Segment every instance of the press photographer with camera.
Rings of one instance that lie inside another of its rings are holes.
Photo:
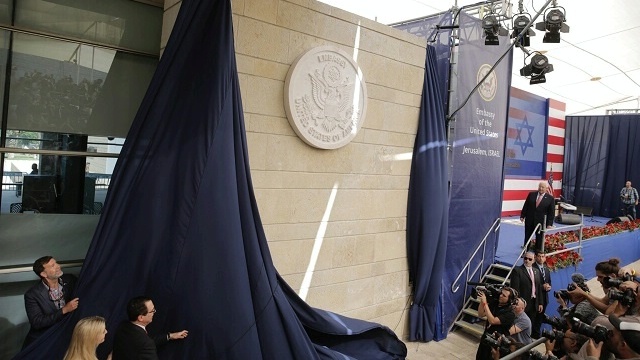
[[[615,279],[616,280],[609,280],[611,283],[611,287],[608,293],[608,296],[613,302],[606,311],[605,314],[609,315],[613,314],[617,316],[632,315],[640,315],[640,296],[638,292],[639,283],[631,280]]]
[[[503,287],[498,294],[491,294],[491,306],[489,303],[485,290],[478,289],[477,300],[479,301],[478,314],[479,317],[486,317],[485,329],[478,347],[476,356],[476,360],[482,360],[493,359],[491,354],[492,346],[486,343],[485,339],[488,335],[499,334],[508,335],[509,331],[515,320],[515,314],[512,307],[517,296],[516,291],[509,287]],[[499,295],[496,301],[495,295]]]
[[[568,285],[567,289],[554,292],[554,296],[559,306],[557,312],[568,318],[578,318],[579,320],[589,324],[601,313],[590,303],[585,294],[589,294],[589,290],[583,275],[575,272],[571,277],[574,283]],[[568,302],[574,305],[569,308]],[[575,290],[580,288],[581,292]]]
[[[583,359],[592,360],[596,360],[606,358],[608,352],[612,353],[616,359],[640,359],[640,324],[637,317],[618,317],[614,315],[609,316],[601,315],[591,324],[593,329],[600,328],[606,328],[607,333],[605,338],[602,342],[604,346],[597,346],[598,339],[591,340],[586,346],[586,355]]]
[[[605,282],[604,278],[614,279],[618,276],[620,260],[616,258],[611,258],[608,260],[597,263],[595,267],[597,279],[602,286],[605,295],[601,298],[596,297],[592,294],[583,290],[582,288],[578,287],[567,292],[572,293],[576,293],[585,297],[593,307],[602,313],[606,313],[607,309],[611,303],[608,294],[610,286]]]

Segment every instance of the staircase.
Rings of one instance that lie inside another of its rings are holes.
[[[456,318],[453,326],[463,330],[478,337],[479,338],[483,334],[486,317],[478,318],[478,309],[479,301],[472,296],[469,296],[466,301],[462,309]],[[509,280],[507,277],[511,271],[511,267],[499,264],[492,264],[482,277],[480,282],[486,284],[505,285],[509,285]]]

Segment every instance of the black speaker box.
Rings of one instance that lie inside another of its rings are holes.
[[[619,216],[614,218],[613,218],[606,223],[607,225],[612,224],[623,222],[627,222],[632,221],[626,216]]]
[[[584,206],[576,206],[576,210],[573,211],[574,215],[575,214],[581,215],[580,214],[587,216],[591,216],[593,211],[593,208]]]
[[[562,224],[569,225],[575,225],[580,224],[581,220],[581,216],[576,214],[571,214],[561,213],[557,218],[557,222]]]

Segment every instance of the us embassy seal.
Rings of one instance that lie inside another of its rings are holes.
[[[314,147],[324,149],[336,149],[348,144],[357,134],[361,127],[365,116],[367,95],[365,82],[361,71],[351,57],[341,50],[332,46],[321,46],[309,50],[298,57],[291,66],[285,81],[285,108],[288,120],[297,135],[305,142]]]
[[[480,82],[489,71],[491,72],[478,88],[478,92],[483,99],[488,102],[492,101],[495,96],[497,92],[497,76],[495,70],[491,70],[491,65],[487,64],[482,64],[477,73],[477,82]]]

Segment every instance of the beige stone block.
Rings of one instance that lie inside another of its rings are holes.
[[[330,14],[331,16],[339,19],[349,23],[356,24],[361,23],[363,18],[362,17],[352,13],[339,8],[333,7],[331,8],[330,9]]]
[[[238,35],[236,39],[236,52],[246,55],[287,64],[287,58],[289,42],[290,30],[277,26],[246,17],[238,17],[238,23],[236,26],[238,29]]]
[[[375,84],[367,84],[367,94],[369,98],[405,105],[419,108],[421,104],[421,88],[418,93],[412,92],[408,92],[404,89],[397,90]],[[415,91],[417,89],[407,87],[407,90]]]
[[[244,14],[245,16],[253,18],[273,24],[275,24],[277,16],[279,0],[245,0]]]
[[[381,130],[412,134],[416,134],[419,114],[419,108],[390,103],[384,103],[383,108],[383,112],[384,116]]]
[[[405,148],[412,148],[415,138],[415,134],[406,134],[382,131],[369,129],[364,129],[362,132],[364,137],[363,142],[368,144],[383,145],[387,145]]]
[[[160,46],[163,50],[166,46],[169,38],[174,26],[181,4],[180,1],[173,6],[165,10],[163,14],[163,23],[161,35],[161,41]]]
[[[286,274],[305,273],[307,269],[314,244],[313,239],[305,239],[307,240],[283,241],[270,243],[269,247],[274,263],[281,274]]]
[[[277,117],[286,117],[283,104],[284,82],[255,76],[247,76],[246,88],[243,92],[243,105],[245,112]]]
[[[245,4],[246,1],[253,1],[251,0],[231,0],[232,12],[233,14],[242,15],[244,14]]]
[[[328,45],[332,44],[329,41],[318,38],[318,37],[298,32],[292,32],[289,39],[287,61],[284,63],[291,64],[300,56],[310,49],[319,46]]]
[[[309,305],[319,308],[339,313],[345,309],[348,300],[346,294],[348,290],[348,283],[340,283],[319,287],[314,287],[310,288],[306,300]]]
[[[249,162],[251,169],[264,169],[266,165],[266,158],[268,155],[266,152],[266,143],[265,139],[268,135],[257,133],[253,133],[247,132],[246,136],[247,140],[247,146],[248,152]]]
[[[362,31],[362,27],[356,23],[352,23],[339,19],[331,17],[324,17],[318,29],[317,35],[321,38],[343,45],[347,46],[348,51],[345,52],[353,57],[355,47],[356,48],[360,49],[360,44],[355,42],[358,30]]]
[[[422,96],[422,90],[424,83],[424,67],[404,66],[402,70],[401,79],[402,77],[403,85],[402,90],[418,95]]]
[[[238,79],[240,87],[241,96],[243,100],[243,107],[243,111],[246,111],[246,101],[244,101],[247,97],[247,92],[249,88],[248,84],[249,78],[249,76],[244,74],[238,74]]]
[[[419,45],[413,43],[405,42],[399,42],[399,50],[402,55],[401,59],[404,63],[415,66],[415,67],[424,68],[425,64],[426,56],[426,38],[424,42]]]
[[[177,4],[180,4],[181,6],[182,0],[164,0],[164,2],[163,7],[165,11],[170,8]]]
[[[276,135],[296,136],[287,119],[280,117],[257,114],[245,114],[245,126],[247,132],[253,132]]]
[[[239,74],[255,75],[255,65],[256,59],[250,56],[245,55],[236,53],[237,70]]]
[[[404,231],[400,232],[391,232],[376,234],[375,261],[377,262],[402,258],[406,258],[406,235]]]
[[[282,274],[283,273],[280,274],[285,281],[295,292],[299,294],[299,292],[304,276],[305,275],[301,273],[295,274]],[[278,268],[277,264],[274,264],[276,268],[277,271],[279,269]]]
[[[304,239],[310,239],[315,238],[318,228],[318,224],[310,223],[279,223],[265,224],[263,220],[263,225],[268,241],[271,242]],[[260,203],[258,205],[260,208]]]
[[[280,5],[283,3],[289,3],[299,5],[303,7],[309,8],[311,6],[309,5],[311,2],[315,2],[317,0],[280,0]]]
[[[407,272],[394,272],[396,273],[387,274],[375,278],[374,301],[376,304],[385,302],[400,298],[406,298],[408,288],[407,285],[408,283]]]
[[[367,105],[367,112],[366,117],[362,126],[368,129],[375,129],[382,130],[384,125],[384,120],[386,119],[385,106],[386,102],[378,100],[374,98],[369,97]],[[417,125],[417,118],[416,123]]]
[[[300,6],[289,2],[281,1],[278,7],[276,25],[289,29],[295,32],[301,33],[314,36],[317,36],[319,27],[324,22],[326,17],[318,16],[317,12],[305,7]]]
[[[267,223],[272,222],[300,222],[315,223],[319,224],[326,208],[330,193],[330,190],[307,191],[295,189],[265,189],[260,191],[260,194],[256,194],[256,198],[260,201],[260,206],[261,214]]]
[[[254,75],[284,82],[288,71],[290,66],[287,64],[283,64],[271,61],[260,59],[256,59],[255,64],[255,70],[253,74]]]

